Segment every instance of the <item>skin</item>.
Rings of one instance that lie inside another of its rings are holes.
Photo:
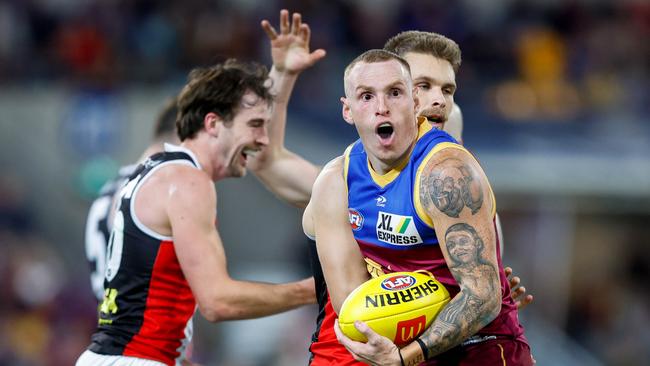
[[[181,145],[190,150],[199,162],[201,170],[183,165],[171,165],[155,172],[143,183],[135,200],[135,214],[144,225],[160,234],[173,237],[177,256],[182,269],[196,299],[201,313],[210,321],[253,318],[282,312],[314,301],[313,279],[278,285],[234,280],[229,276],[222,242],[215,226],[217,195],[213,183],[228,177],[239,177],[245,174],[246,161],[245,152],[263,149],[268,142],[266,126],[270,118],[270,106],[249,91],[244,97],[232,121],[225,121],[212,112],[205,115],[203,128],[195,138],[184,141]]]
[[[342,197],[346,186],[335,183],[342,179],[340,160],[336,159],[326,166],[321,173],[323,184],[313,184],[321,169],[284,148],[284,131],[287,119],[280,119],[271,125],[269,149],[262,151],[251,165],[256,175],[270,190],[298,207],[304,207],[312,194],[312,190],[322,190],[322,197]],[[412,72],[417,79],[413,85],[420,101],[420,108],[413,102],[413,109],[427,117],[437,127],[449,130],[459,141],[462,130],[462,116],[459,108],[452,102],[455,89],[455,75],[449,63],[426,55],[413,54],[406,58],[411,61]],[[349,230],[346,201],[319,206],[316,199],[308,206],[302,219],[305,231],[318,237],[326,237],[331,233],[326,229],[331,225],[347,225],[347,233],[336,239],[349,244],[342,248],[332,249],[330,254],[352,263],[349,267],[341,264],[343,271],[329,270],[326,278],[329,286],[338,287],[330,293],[347,294],[368,277],[364,262]],[[351,108],[353,98],[363,98],[363,93],[369,91],[362,87],[357,95],[350,95],[342,98],[344,120],[355,125],[363,140],[375,144],[378,153],[372,156],[371,165],[380,173],[403,161],[410,151],[400,151],[410,132],[400,130],[394,141],[373,141],[372,123],[364,125],[354,123],[358,119],[363,120],[365,115],[373,115],[376,124],[381,118],[392,123],[394,118],[386,118],[386,106],[391,100],[390,88],[374,87],[369,90],[373,97],[363,103],[379,106],[375,114],[359,108]],[[493,315],[495,304],[480,297],[485,295],[474,287],[481,285],[481,276],[467,276],[465,298],[459,298],[458,303],[466,301],[475,312],[464,318],[459,318],[455,315],[459,309],[448,316],[445,323],[438,326],[435,334],[449,336],[452,341],[466,333],[471,334],[473,328]],[[464,185],[458,187],[461,206],[457,208],[454,219],[461,219],[468,213],[485,218],[482,196],[487,197],[489,193],[486,188],[484,175],[474,160],[460,160],[468,166],[454,172],[463,178]],[[289,80],[292,86],[298,73],[310,66],[324,55],[324,51],[314,58],[309,56],[308,40],[299,48],[282,46],[276,39],[286,37],[296,37],[293,24],[288,26],[288,13],[281,13],[281,32],[270,31],[270,24],[263,20],[262,25],[271,41],[275,64],[282,64],[287,50],[298,51],[303,55],[300,59],[309,61],[295,64],[294,73],[289,73],[283,68],[281,80]],[[489,274],[495,274],[495,258],[487,255],[491,247],[484,246],[476,266]],[[526,306],[532,299],[531,295],[525,296],[525,288],[519,287],[511,293],[519,306]],[[432,215],[447,214],[433,203],[435,197],[421,197],[422,202],[429,202],[430,210],[437,209]],[[494,241],[494,234],[485,234],[491,227],[491,221],[488,229],[483,223],[479,227],[485,239]],[[424,175],[423,179],[449,179],[453,174]],[[369,344],[381,343],[377,336],[369,333]],[[341,295],[333,301],[337,310],[345,296]],[[510,278],[510,284],[513,288],[519,284],[519,278]],[[282,97],[281,102],[288,101],[290,90]],[[457,274],[462,274],[468,267],[458,267]],[[329,249],[318,247],[327,257]],[[393,350],[389,346],[386,351],[394,357]],[[293,23],[300,19],[298,15],[294,14]],[[486,276],[488,281],[494,281],[494,276]],[[411,361],[417,363],[415,351]],[[440,344],[439,349],[443,349],[450,345]],[[488,283],[488,288],[494,288],[494,283]],[[275,104],[279,106],[286,108],[286,104]],[[439,237],[444,237],[444,233],[438,233]],[[315,222],[323,222],[319,227]],[[366,325],[360,324],[360,330]]]
[[[302,22],[300,13],[294,13],[290,23],[288,10],[281,10],[278,33],[268,20],[264,20],[260,23],[270,41],[273,66],[270,73],[270,77],[273,81],[272,92],[275,96],[273,114],[269,129],[269,143],[266,149],[257,154],[250,162],[250,168],[261,182],[271,191],[281,199],[297,207],[304,208],[308,203],[312,187],[320,168],[296,154],[288,150],[284,145],[284,140],[288,102],[295,83],[300,73],[313,65],[326,55],[325,51],[320,49],[310,52],[309,44],[311,32],[309,26]]]
[[[212,182],[228,177],[244,176],[247,164],[260,165],[254,155],[273,157],[274,162],[263,167],[276,170],[285,155],[293,155],[283,147],[284,136],[274,132],[272,144],[268,140],[268,123],[285,124],[288,100],[299,72],[326,56],[324,50],[309,51],[310,30],[307,24],[301,24],[300,14],[294,14],[293,22],[289,25],[289,13],[284,9],[280,14],[280,34],[276,32],[267,20],[263,21],[262,26],[269,36],[274,64],[269,76],[273,81],[274,104],[272,109],[251,93],[246,94],[233,121],[222,121],[216,114],[208,113],[205,119],[206,128],[195,141],[187,141],[183,145],[194,151],[208,146],[213,154],[197,154],[204,172],[184,167],[171,166],[151,176],[139,191],[136,206],[136,214],[146,226],[161,234],[174,236],[179,260],[197,300],[200,310],[207,319],[214,321],[264,316],[315,301],[313,278],[279,286],[233,280],[225,271],[226,265],[226,259],[219,233],[214,227],[217,196]],[[292,192],[293,180],[281,179],[269,182],[282,192]],[[139,162],[162,150],[162,141],[154,141],[143,153]],[[179,145],[179,139],[173,133],[163,141]],[[184,360],[183,365],[192,365],[188,360]],[[188,179],[177,180],[182,175]],[[260,151],[269,151],[267,156]],[[262,296],[253,296],[257,292]]]
[[[276,32],[267,20],[262,21],[262,26],[270,40],[274,65],[271,71],[271,76],[281,91],[276,93],[274,113],[279,118],[274,118],[269,126],[269,147],[256,155],[250,163],[250,168],[256,176],[266,187],[280,198],[299,208],[305,208],[309,202],[314,184],[321,168],[287,149],[284,145],[284,140],[286,125],[286,110],[293,85],[301,72],[310,67],[325,56],[325,50],[309,51],[309,26],[303,23],[299,13],[293,13],[293,21],[289,25],[289,13],[284,9],[280,16],[280,32]],[[456,85],[453,70],[449,64],[436,59],[432,56],[408,52],[406,59],[410,65],[412,74],[416,76],[413,85],[419,101],[417,108],[417,114],[426,117],[437,127],[447,131],[458,140],[462,140],[462,113],[453,100]],[[524,287],[517,287],[520,281],[519,277],[509,278],[513,297],[520,308],[527,306],[533,299],[532,295],[527,295]],[[345,121],[355,119],[344,109],[343,113]],[[297,28],[305,29],[296,33]]]
[[[463,191],[462,184],[466,185],[465,189],[487,197],[491,194],[488,181],[477,162],[463,149],[445,148],[434,154],[425,166],[419,182],[422,202],[427,213],[434,223],[444,258],[461,289],[422,336],[432,354],[438,354],[458,344],[493,320],[500,311],[501,297],[496,254],[496,237],[492,220],[492,200],[470,201],[470,207],[461,198],[459,207],[450,208],[439,199],[434,182],[447,181],[451,188]],[[410,77],[396,60],[375,63],[360,63],[350,72],[348,82],[355,94],[344,99],[344,118],[357,128],[373,169],[381,174],[397,166],[407,156],[415,141],[417,126],[415,114],[417,104],[412,93]],[[340,171],[333,162],[332,168],[325,168],[315,183],[312,199],[305,213],[311,218],[321,261],[334,309],[338,311],[350,288],[354,288],[369,278],[367,271],[362,279],[360,275],[366,268],[359,255],[347,255],[358,248],[347,223],[347,187]],[[375,365],[399,364],[400,360],[397,347],[383,336],[379,344],[353,342],[337,330],[338,339],[358,360]],[[447,236],[447,230],[454,225],[461,225],[467,231],[475,231],[483,244],[473,258],[458,250],[458,236]],[[390,139],[382,139],[375,131],[378,121],[383,122],[388,116],[396,132]],[[416,364],[423,355],[409,345],[408,361]],[[393,91],[399,85],[406,86],[403,93]],[[374,333],[360,325],[358,330]],[[448,238],[452,244],[451,251],[447,244]]]
[[[341,98],[342,106],[342,114],[345,121],[355,127],[365,147],[375,153],[367,155],[373,168],[378,174],[383,174],[407,160],[414,145],[417,134],[417,124],[414,113],[417,109],[417,104],[412,95],[412,84],[408,76],[408,72],[404,67],[394,68],[395,60],[378,63],[372,67],[364,67],[366,63],[359,63],[350,70],[348,77],[350,88],[346,93],[346,97]],[[377,132],[378,127],[387,124],[391,125],[394,131],[390,137],[382,138]],[[370,82],[375,80],[380,80],[386,82]]]
[[[436,58],[428,54],[408,52],[403,56],[411,68],[413,83],[417,91],[417,96],[421,104],[421,106],[417,112],[421,116],[427,117],[434,127],[444,129],[446,121],[448,121],[454,105],[454,95],[456,88],[455,73],[448,61]]]

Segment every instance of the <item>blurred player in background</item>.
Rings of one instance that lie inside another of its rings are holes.
[[[98,196],[91,205],[87,218],[85,234],[85,243],[86,257],[90,265],[91,272],[90,276],[92,289],[98,301],[102,301],[104,294],[104,277],[106,265],[106,249],[112,227],[112,210],[115,196],[118,190],[135,170],[138,164],[155,153],[163,151],[163,143],[179,144],[179,140],[176,134],[176,99],[172,98],[166,102],[155,123],[151,143],[144,151],[136,163],[124,166],[120,168],[117,176],[103,185]]]
[[[448,134],[434,127],[426,119],[445,120],[450,113],[456,88],[455,74],[460,64],[460,50],[454,42],[440,35],[435,44],[435,62],[428,66],[437,77],[431,80],[440,88],[442,100],[433,105],[429,114],[416,117],[418,103],[408,62],[395,54],[384,50],[369,50],[352,61],[345,71],[345,94],[342,113],[345,120],[357,129],[360,139],[325,167],[315,183],[312,198],[303,217],[305,232],[315,237],[333,309],[338,312],[346,296],[369,277],[366,257],[382,271],[412,271],[422,269],[430,271],[447,289],[453,297],[425,332],[401,350],[387,338],[379,336],[362,322],[355,325],[368,339],[367,343],[355,342],[342,335],[336,325],[337,338],[358,360],[374,365],[405,365],[450,363],[468,365],[491,364],[532,365],[532,359],[501,262],[494,220],[496,206],[490,185],[478,162]],[[350,216],[358,217],[354,231],[350,229]]]
[[[277,195],[298,207],[304,208],[309,200],[312,187],[320,168],[288,150],[284,147],[285,119],[281,119],[270,125],[269,133],[270,137],[269,146],[252,161],[251,169],[266,186]],[[336,363],[337,364],[356,364],[353,358],[337,341],[334,333],[333,326],[336,316],[329,302],[329,296],[314,246],[311,254],[319,306],[319,315],[317,321],[317,329],[313,336],[311,348],[313,365]],[[424,93],[418,113],[427,116],[431,123],[438,128],[448,131],[458,140],[462,140],[462,114],[457,105],[452,103],[452,110],[440,107],[444,102],[442,86],[436,81],[435,71],[428,62],[413,62],[412,73],[419,75],[418,93]],[[267,20],[263,21],[262,25],[270,39],[275,55],[283,55],[282,46],[291,35],[288,17],[288,12],[282,11],[279,35]],[[519,277],[511,276],[509,284],[513,289],[512,295],[518,307],[526,307],[532,300],[532,295],[526,295],[524,286],[517,287],[520,281]],[[411,51],[423,54],[415,61],[424,61],[435,58],[425,45],[419,45],[418,50]],[[381,270],[374,261],[368,259],[368,270],[376,273]],[[403,34],[387,42],[387,47],[394,47],[399,43],[395,40],[404,40]],[[433,33],[427,33],[425,38],[438,37]],[[510,277],[512,270],[506,267],[506,272]],[[299,14],[294,14],[294,20],[300,20]],[[416,41],[412,46],[418,46]]]
[[[99,326],[88,349],[77,361],[77,365],[174,365],[178,363],[186,337],[184,331],[197,306],[208,321],[254,318],[282,312],[314,301],[313,279],[278,285],[234,280],[228,275],[224,250],[216,226],[216,194],[214,182],[229,177],[240,177],[245,174],[248,157],[263,149],[268,142],[267,125],[271,117],[272,97],[268,86],[266,69],[260,65],[229,60],[224,63],[193,70],[178,98],[177,132],[181,142],[181,146],[165,145],[164,152],[151,156],[139,166],[120,190],[108,248],[104,296],[99,309]]]

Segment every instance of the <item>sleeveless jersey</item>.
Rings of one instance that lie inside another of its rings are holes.
[[[134,205],[140,186],[156,171],[172,164],[185,164],[201,169],[192,152],[184,148],[165,144],[165,152],[153,155],[137,168],[120,191],[107,254],[107,268],[105,273],[104,296],[99,308],[99,324],[88,349],[98,354],[127,356],[153,360],[169,365],[180,364],[183,352],[191,337],[191,319],[196,307],[195,299],[185,278],[175,253],[172,238],[158,234],[140,222],[134,211]]]
[[[418,140],[406,164],[379,177],[370,167],[367,156],[360,139],[346,150],[344,157],[344,173],[348,189],[349,217],[354,236],[367,263],[368,272],[374,277],[389,272],[424,270],[431,272],[448,290],[453,298],[460,290],[445,262],[431,221],[419,202],[418,191],[419,172],[425,165],[431,155],[445,147],[464,149],[447,133],[433,128],[427,123],[422,122],[419,129]],[[354,360],[338,342],[332,328],[336,317],[325,289],[322,294],[318,291],[320,309],[318,328],[312,339],[312,366],[335,364],[348,365],[363,365]],[[510,296],[510,290],[502,268],[500,252],[497,248],[502,296],[502,308],[498,317],[477,334],[501,335],[524,340],[523,327],[519,324],[515,305]],[[321,296],[327,296],[325,304],[321,305]],[[326,354],[337,355],[333,362]]]
[[[106,250],[110,235],[111,230],[108,223],[114,196],[118,190],[127,181],[129,176],[135,171],[137,165],[128,165],[120,168],[117,176],[105,183],[100,190],[98,197],[92,203],[87,216],[85,232],[85,247],[86,257],[89,264],[91,273],[90,277],[92,289],[98,301],[102,301],[104,290],[104,273],[106,266]]]

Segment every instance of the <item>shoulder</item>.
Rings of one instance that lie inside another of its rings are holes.
[[[418,168],[418,180],[422,181],[433,174],[436,175],[444,175],[448,174],[452,171],[457,171],[465,174],[472,173],[478,175],[483,176],[483,172],[478,162],[473,155],[460,144],[449,142],[443,142],[432,147]]]
[[[213,205],[216,198],[216,192],[214,184],[207,173],[192,166],[179,164],[175,164],[160,172],[158,177],[167,190],[169,197],[174,201],[180,201],[186,204],[199,204],[202,206],[206,204]]]
[[[326,164],[321,171],[318,176],[314,184],[314,193],[323,189],[324,189],[332,184],[338,184],[343,182],[343,178],[344,156],[339,156]]]
[[[309,205],[311,210],[320,210],[327,206],[328,207],[335,201],[339,201],[342,199],[347,199],[347,188],[343,174],[343,157],[337,157],[325,165],[316,180],[313,187],[312,196]]]
[[[347,189],[343,175],[344,157],[340,155],[325,165],[321,171],[314,184],[311,199],[305,210],[303,217],[303,230],[309,236],[315,236],[315,218],[321,218],[330,217],[335,214],[340,207],[347,207]]]
[[[436,162],[445,161],[449,159],[456,159],[467,160],[465,159],[475,160],[471,153],[467,149],[461,145],[455,142],[445,141],[432,146],[427,157],[426,162]]]
[[[479,207],[487,207],[493,214],[495,209],[494,196],[488,180],[483,170],[475,157],[462,146],[454,143],[445,143],[444,145],[431,151],[431,153],[419,168],[417,176],[416,187],[417,194],[426,208],[428,203],[436,206],[449,216],[456,217],[465,206],[472,208],[472,215]],[[484,197],[487,202],[483,205]]]

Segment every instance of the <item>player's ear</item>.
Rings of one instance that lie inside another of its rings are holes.
[[[346,97],[341,97],[340,100],[342,104],[342,114],[343,118],[348,124],[353,125],[354,123],[353,118],[352,120],[351,110],[349,106],[349,103]]]
[[[222,118],[217,114],[213,112],[208,112],[205,116],[203,121],[206,132],[210,135],[214,137],[218,137],[220,128],[223,124]]]

